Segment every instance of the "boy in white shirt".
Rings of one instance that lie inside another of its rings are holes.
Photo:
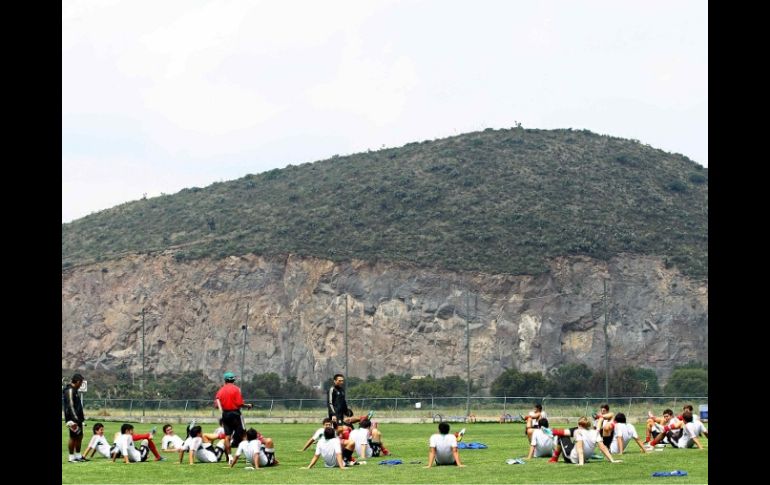
[[[698,439],[700,435],[705,435],[708,439],[708,431],[700,420],[695,421],[692,412],[687,410],[682,414],[684,425],[682,435],[677,444],[677,448],[691,448],[695,446],[699,449],[703,449],[699,439]]]
[[[143,440],[139,450],[136,449],[133,441],[134,427],[130,424],[126,423],[121,426],[121,434],[116,438],[114,447],[111,453],[113,463],[119,455],[123,457],[124,463],[135,462],[141,462],[146,461],[149,451],[148,447],[145,443],[147,439]]]
[[[310,447],[310,445],[317,442],[324,437],[324,433],[326,428],[332,428],[332,419],[327,417],[323,419],[321,428],[317,429],[314,433],[308,440],[300,451],[303,452]]]
[[[360,420],[359,428],[350,432],[348,444],[345,446],[350,450],[355,450],[359,458],[364,460],[372,456],[372,449],[369,443],[369,430],[371,423],[369,419]]]
[[[618,413],[614,419],[615,423],[613,433],[613,439],[609,448],[610,453],[615,454],[623,454],[628,444],[632,438],[636,442],[640,449],[641,453],[646,453],[645,448],[636,431],[634,425],[626,422],[626,416],[622,413]]]
[[[178,435],[174,434],[173,430],[173,426],[170,424],[165,424],[162,429],[164,434],[161,444],[161,451],[168,452],[177,452],[183,446],[184,442]]]
[[[535,457],[550,457],[553,452],[554,442],[553,435],[548,432],[549,423],[546,418],[540,418],[538,422],[538,427],[531,430],[530,449],[527,458],[528,459]]]
[[[271,438],[259,438],[260,434],[253,428],[249,428],[245,434],[246,440],[240,442],[234,458],[230,464],[231,469],[235,465],[240,454],[244,454],[250,465],[257,469],[264,467],[278,465],[278,461],[275,457],[275,449]],[[252,469],[249,465],[246,469]]]
[[[104,425],[101,423],[95,423],[93,427],[94,435],[88,445],[83,456],[84,458],[88,458],[89,451],[91,451],[91,456],[93,457],[97,451],[106,458],[110,459],[110,446],[104,435]]]
[[[581,466],[585,464],[586,459],[592,457],[597,446],[608,460],[612,463],[619,463],[623,460],[614,460],[606,447],[598,430],[592,428],[591,423],[588,418],[584,416],[579,419],[577,428],[571,429],[570,433],[575,440],[573,443],[569,436],[560,436],[554,449],[553,456],[548,462],[551,463],[558,461],[558,455],[563,453],[563,458],[566,463],[573,463]]]
[[[454,434],[449,434],[450,427],[449,423],[441,422],[438,426],[439,433],[434,434],[430,437],[429,444],[429,450],[428,465],[424,468],[431,468],[434,464],[439,465],[455,465],[459,467],[466,467],[461,463],[457,447],[457,439]]]
[[[317,443],[314,455],[307,467],[302,467],[309,469],[313,467],[321,456],[323,459],[325,467],[330,468],[338,467],[345,470],[345,464],[342,455],[342,450],[339,438],[337,438],[334,430],[331,426],[324,429],[324,435]]]
[[[219,448],[220,452],[216,454],[215,449],[203,446],[202,431],[200,426],[194,426],[189,431],[189,437],[185,440],[183,444],[179,449],[179,463],[182,463],[184,454],[187,450],[189,454],[189,464],[192,465],[197,457],[198,462],[209,463],[216,463],[224,452],[223,448]]]

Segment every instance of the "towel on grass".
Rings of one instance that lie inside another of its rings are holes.
[[[399,465],[403,463],[403,461],[399,459],[394,459],[390,460],[383,460],[379,462],[379,465]]]
[[[652,475],[654,477],[658,477],[679,476],[686,476],[689,474],[685,471],[679,470],[674,470],[672,471],[663,471],[653,472]]]
[[[484,444],[479,442],[461,442],[459,443],[458,444],[458,449],[486,449],[487,445]]]

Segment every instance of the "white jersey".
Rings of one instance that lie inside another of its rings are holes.
[[[218,461],[216,454],[212,451],[202,446],[202,437],[188,437],[184,442],[180,450],[194,453],[197,460],[204,463],[214,463]]]
[[[93,449],[97,452],[106,458],[110,458],[110,446],[108,442],[104,436],[96,434],[98,435],[93,435],[87,447]]]
[[[617,438],[620,437],[623,442],[623,449],[626,449],[631,439],[638,438],[637,432],[633,424],[627,423],[619,423],[615,423],[613,438],[609,449],[612,454],[620,453],[618,446]]]
[[[235,455],[239,457],[242,453],[250,466],[254,464],[253,458],[256,455],[261,457],[264,453],[260,452],[262,448],[260,440],[255,439],[251,441],[241,441],[239,445]],[[264,466],[267,462],[266,456],[263,464],[260,458],[260,466]]]
[[[534,428],[536,429],[540,427],[539,424],[539,419],[547,419],[547,414],[544,410],[540,412],[540,417],[537,419],[535,419],[535,411],[530,411],[527,416],[530,420],[530,427]]]
[[[602,439],[598,431],[594,429],[588,429],[578,428],[575,432],[573,439],[575,440],[575,444],[569,456],[571,462],[576,464],[579,463],[578,451],[578,445],[577,441],[581,439],[584,453],[584,463],[592,456],[597,445]]]
[[[538,428],[533,430],[530,445],[535,447],[534,457],[548,457],[552,456],[554,444],[553,437],[545,433],[542,429]]]
[[[676,445],[680,448],[690,448],[694,446],[694,438],[698,437],[706,431],[707,431],[701,421],[694,421],[689,423],[685,423],[682,435]]]
[[[323,438],[317,442],[315,451],[315,455],[320,455],[323,460],[326,467],[330,468],[338,466],[337,459],[337,455],[342,453],[341,446],[339,438],[333,438],[328,440]]]
[[[174,434],[172,435],[164,435],[162,439],[161,446],[161,450],[177,450],[183,446],[184,442],[178,435]]]
[[[124,457],[128,457],[130,462],[141,462],[141,453],[136,449],[134,443],[132,434],[120,434],[117,438],[115,443],[118,449]]]
[[[365,428],[359,428],[350,432],[349,439],[354,441],[355,445],[355,450],[358,456],[363,459],[371,457],[373,451],[369,443],[369,430]],[[365,446],[365,452],[364,456],[361,455],[362,446]]]
[[[436,433],[431,436],[429,442],[429,448],[435,448],[436,452],[436,463],[439,465],[450,465],[455,463],[452,450],[457,447],[457,440],[453,433],[444,434]]]
[[[321,427],[323,428],[319,428],[313,435],[312,438],[313,442],[317,442],[322,438],[324,437],[324,432],[325,428]]]

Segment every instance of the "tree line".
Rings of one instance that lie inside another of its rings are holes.
[[[89,382],[88,397],[99,399],[146,399],[155,400],[212,399],[223,382],[211,380],[202,370],[148,375],[142,389],[141,376],[122,368],[115,370],[86,370],[84,374]],[[507,369],[493,381],[488,389],[483,389],[478,381],[471,381],[470,391],[474,395],[513,396],[572,397],[603,396],[605,391],[604,372],[592,370],[584,364],[566,364],[546,373],[538,372],[522,372],[515,368]],[[624,367],[610,372],[609,391],[610,396],[708,396],[708,365],[696,362],[691,362],[675,368],[665,385],[661,388],[654,370],[638,367]],[[457,375],[445,377],[400,375],[391,373],[379,378],[370,375],[365,379],[347,376],[346,393],[348,398],[439,397],[465,396],[468,391],[468,382]],[[320,389],[299,382],[295,376],[282,377],[273,372],[252,375],[249,379],[236,381],[246,399],[324,399],[326,390],[333,384],[331,376]],[[62,369],[62,386],[78,370]]]

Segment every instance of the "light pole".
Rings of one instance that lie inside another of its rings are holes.
[[[144,422],[145,412],[146,399],[145,390],[145,307],[142,310],[142,378],[141,383],[142,403],[142,422]]]
[[[344,363],[344,373],[346,378],[350,377],[349,376],[348,371],[348,294],[346,293],[345,309],[344,340],[344,356],[345,354]]]
[[[246,319],[246,323],[242,325],[241,329],[243,330],[243,336],[242,351],[240,367],[240,378],[243,383],[245,378],[244,374],[245,362],[245,353],[247,338],[247,325],[249,314],[249,303],[247,303]]]
[[[605,401],[608,401],[609,377],[609,348],[608,325],[607,296],[607,280],[603,279],[603,286],[604,292],[603,296],[604,316],[604,323],[603,328],[605,348]]]

